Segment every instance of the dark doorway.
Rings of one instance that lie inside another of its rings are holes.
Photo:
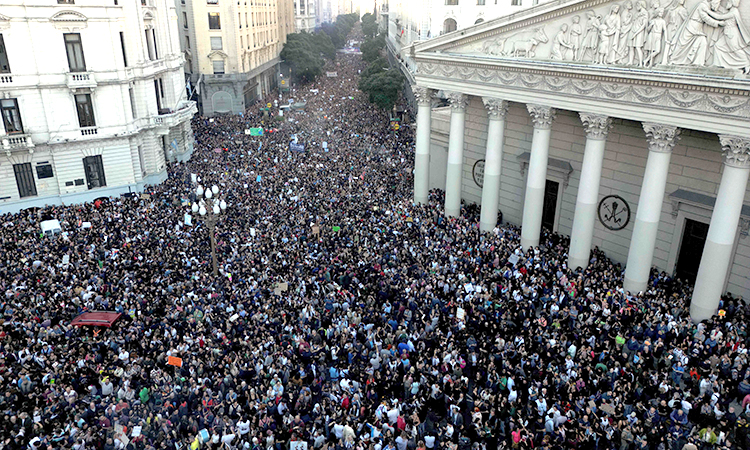
[[[689,219],[686,219],[682,239],[676,270],[676,276],[682,280],[691,283],[695,281],[701,260],[709,226],[708,224]]]
[[[107,186],[106,183],[101,154],[94,156],[90,156],[83,159],[84,166],[86,177],[88,184],[88,189],[93,189]]]
[[[546,180],[542,219],[542,228],[546,229],[550,232],[554,232],[554,226],[558,196],[559,183],[554,181]]]

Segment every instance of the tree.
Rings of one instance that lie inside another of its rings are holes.
[[[376,17],[370,13],[366,13],[362,18],[362,30],[364,35],[371,38],[377,34],[378,29],[378,25],[376,21]]]
[[[398,98],[403,85],[404,79],[402,74],[395,68],[390,70],[384,70],[373,74],[366,78],[360,78],[359,88],[367,94],[370,102],[385,110],[391,110]]]
[[[368,65],[368,66],[361,74],[361,78],[368,78],[373,75],[380,72],[389,67],[388,63],[386,59],[382,57],[380,57]]]
[[[385,37],[381,34],[376,37],[372,39],[368,39],[361,45],[360,49],[362,53],[362,57],[364,61],[368,62],[372,62],[380,57],[380,52],[385,46]]]
[[[311,81],[322,72],[322,68],[324,64],[320,48],[317,44],[317,38],[311,34],[304,32],[302,33],[294,33],[287,36],[287,41],[280,55],[281,59],[285,60],[292,68],[293,76],[299,82],[306,82]]]

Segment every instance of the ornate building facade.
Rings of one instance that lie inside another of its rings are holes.
[[[571,236],[567,265],[586,268],[593,245],[625,266],[624,289],[634,292],[646,290],[652,266],[695,283],[690,313],[698,321],[715,314],[722,293],[750,297],[750,206],[745,204],[750,166],[750,33],[750,3],[745,0],[674,0],[668,3],[594,0],[563,0],[542,5],[417,44],[406,50],[415,59],[414,80],[418,106],[414,201],[426,202],[429,187],[445,188],[446,215],[459,214],[462,201],[481,203],[481,229],[491,231],[501,210],[504,220],[521,226],[524,247],[538,246],[542,227]],[[445,98],[450,106],[434,109],[434,97]]]
[[[180,27],[179,39],[186,59],[185,71],[189,74],[196,93],[201,111],[205,115],[243,113],[245,109],[270,92],[276,86],[280,53],[286,40],[286,36],[295,30],[294,0],[276,0],[272,1],[252,0],[235,1],[231,0],[175,0],[178,8]]]
[[[176,12],[173,4],[154,0],[131,1],[75,0],[53,2],[5,0],[0,11],[0,100],[3,122],[0,133],[0,213],[14,212],[24,208],[54,204],[70,204],[123,193],[141,191],[145,185],[158,183],[167,178],[167,162],[188,159],[193,151],[193,136],[189,121],[196,111],[196,104],[187,99],[182,55],[176,33]]]

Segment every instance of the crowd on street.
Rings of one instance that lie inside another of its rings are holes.
[[[719,315],[696,326],[688,317],[689,286],[654,270],[648,290],[636,296],[622,291],[623,268],[595,249],[587,270],[566,267],[567,238],[546,232],[539,247],[523,251],[518,227],[501,223],[490,233],[479,232],[477,208],[466,206],[460,218],[444,218],[442,192],[432,191],[429,205],[413,205],[414,131],[407,125],[395,132],[389,128],[389,114],[374,107],[357,88],[358,74],[365,67],[359,55],[339,55],[325,69],[336,74],[270,97],[241,115],[194,118],[195,151],[188,163],[170,165],[168,180],[141,195],[5,215],[0,222],[0,423],[0,450],[432,450],[567,449],[674,450],[750,448],[750,374],[747,305],[739,298],[724,297]],[[191,208],[197,186],[216,187],[227,206],[215,226],[218,275],[213,275],[208,225]],[[112,328],[72,327],[70,321],[85,311],[117,311],[123,316]],[[41,216],[58,218],[65,233],[51,238],[39,234]],[[289,103],[306,105],[286,110],[282,120],[274,118]],[[264,128],[263,136],[248,135],[250,128]]]

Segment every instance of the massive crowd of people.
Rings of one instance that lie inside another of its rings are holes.
[[[647,292],[637,296],[622,292],[622,268],[594,249],[590,267],[579,272],[565,266],[566,238],[547,234],[541,247],[523,251],[516,226],[500,225],[491,233],[480,233],[475,208],[467,207],[459,219],[443,217],[441,192],[432,191],[429,205],[412,205],[413,132],[407,127],[389,131],[388,114],[371,106],[357,90],[357,76],[363,65],[358,55],[341,55],[327,68],[338,73],[269,100],[272,115],[290,100],[307,103],[304,110],[287,111],[280,123],[253,107],[244,115],[193,119],[197,147],[190,162],[169,167],[170,179],[149,189],[149,195],[4,215],[0,229],[0,314],[1,448],[15,450],[199,450],[434,450],[522,448],[645,449],[747,448],[750,407],[747,307],[740,299],[725,298],[721,316],[695,326],[686,310],[687,286],[655,271]],[[217,185],[229,207],[215,226],[220,275],[213,277],[207,226],[198,216],[184,224],[196,187],[191,174],[205,187]],[[98,310],[119,311],[124,317],[110,329],[74,328],[69,322],[81,312]],[[58,217],[65,233],[52,239],[39,235],[40,216]],[[265,127],[264,136],[249,136],[244,129]],[[289,144],[295,138],[305,151],[291,151]],[[181,358],[181,367],[168,364],[170,356]]]

